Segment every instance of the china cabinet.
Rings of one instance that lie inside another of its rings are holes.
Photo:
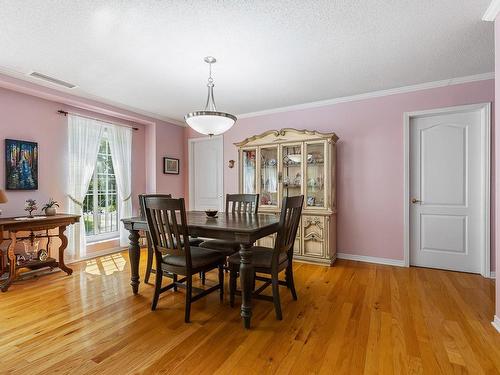
[[[279,215],[282,198],[288,196],[304,195],[304,207],[294,249],[294,259],[315,263],[332,264],[336,256],[336,206],[335,151],[338,138],[335,133],[322,133],[306,130],[284,129],[278,131],[274,130],[253,136],[235,144],[239,149],[239,193],[260,193],[259,211]],[[257,245],[272,247],[274,243],[274,237],[270,236],[259,240]]]

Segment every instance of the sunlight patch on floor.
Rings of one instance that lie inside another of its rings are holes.
[[[121,254],[117,253],[86,261],[85,273],[93,275],[110,275],[116,272],[120,272],[124,270],[126,264],[126,260]]]

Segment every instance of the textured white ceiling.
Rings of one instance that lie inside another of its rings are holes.
[[[426,82],[494,71],[493,23],[480,21],[491,0],[390,0],[242,1],[180,1],[152,0],[131,1],[53,0],[0,0],[0,71],[17,77],[34,70],[78,85],[77,89],[66,91],[163,117],[182,119],[184,113],[203,108],[205,102],[207,69],[202,57],[209,55],[217,56],[218,62],[214,67],[215,95],[218,109],[239,114]]]

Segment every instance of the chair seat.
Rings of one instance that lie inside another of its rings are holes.
[[[225,256],[218,252],[213,250],[205,249],[198,247],[190,247],[191,255],[192,269],[199,269],[204,268],[211,265],[224,264],[225,262]],[[166,255],[162,257],[162,265],[171,266],[182,267],[186,267],[186,257],[183,255]]]
[[[240,249],[240,244],[236,242],[220,240],[207,240],[200,244],[199,247],[218,251],[226,256],[230,256],[236,252]]]
[[[190,247],[191,246],[198,246],[205,241],[203,240],[198,238],[194,238],[190,237],[189,240]]]
[[[255,268],[271,268],[273,250],[272,248],[260,247],[256,246],[251,248],[252,254],[252,263]],[[237,253],[232,255],[228,258],[228,262],[232,265],[239,265],[241,260],[239,253]],[[279,258],[279,264],[285,263],[288,259],[287,254],[285,253],[280,253]]]

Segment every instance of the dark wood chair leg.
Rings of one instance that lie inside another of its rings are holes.
[[[174,282],[173,290],[176,291],[177,291],[177,287],[178,288],[176,284],[177,280],[178,279],[177,274],[173,274],[173,284]]]
[[[286,272],[286,277],[287,285],[291,292],[293,300],[297,300],[297,296],[294,283],[293,273],[293,269],[291,264],[287,267]]]
[[[237,279],[237,272],[232,267],[230,270],[230,295],[230,306],[234,308],[235,296]]]
[[[272,274],[272,287],[273,301],[275,309],[276,319],[278,320],[282,320],[282,314],[280,301],[279,290],[279,282],[278,275],[279,274],[276,273]]]
[[[149,283],[149,281],[152,269],[153,264],[154,252],[152,247],[149,242],[148,240],[147,253],[147,263],[146,268],[144,281],[145,283]]]
[[[199,276],[201,280],[203,286],[204,284],[205,286],[206,280],[206,275],[204,271],[200,271],[202,272],[199,272]]]
[[[157,305],[159,297],[161,292],[163,272],[156,272],[155,284],[155,288],[154,295],[151,307],[152,311],[156,310]]]
[[[224,287],[224,267],[223,265],[219,265],[218,270],[218,275],[220,290],[220,299],[221,303],[223,301]]]
[[[192,300],[192,275],[188,275],[187,277],[186,284],[186,295],[185,316],[185,322],[188,323],[190,322],[191,298]]]

